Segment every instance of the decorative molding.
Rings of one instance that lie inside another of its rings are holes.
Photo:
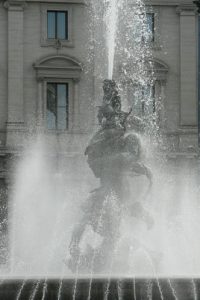
[[[167,64],[160,60],[155,58],[152,58],[145,62],[145,71],[148,76],[155,82],[155,81],[159,81],[162,82],[162,86],[164,86],[166,83],[169,71],[169,68]],[[130,77],[129,79],[125,79],[123,82],[123,84],[128,84],[133,83],[132,79]],[[121,74],[124,72],[122,66],[123,65],[119,65],[119,69],[118,69]],[[131,68],[134,68],[134,66],[130,67],[126,67],[126,69],[127,73],[130,72]],[[136,81],[136,85],[138,84]]]
[[[4,3],[4,7],[9,10],[12,11],[23,11],[24,9],[27,5],[26,1],[20,0],[6,0]]]
[[[80,82],[80,78],[73,78],[73,82],[76,84]]]
[[[12,122],[8,121],[10,122],[6,122],[6,126],[7,132],[9,131],[13,131],[11,132],[15,131],[19,132],[23,131],[23,133],[26,128],[25,127],[25,123],[23,122]]]
[[[187,5],[191,5],[192,1],[190,0],[145,0],[145,3],[148,7],[148,5],[157,6],[170,6]]]
[[[62,41],[59,39],[58,38],[55,42],[54,47],[55,49],[60,50],[62,47]]]
[[[68,4],[79,5],[77,4],[82,5],[86,5],[85,0],[57,0],[56,3],[59,4]],[[27,2],[38,3],[54,3],[55,5],[55,0],[26,0]]]
[[[197,9],[195,5],[189,4],[182,4],[184,5],[179,5],[176,9],[177,14],[180,14],[182,16],[193,16],[197,14]]]
[[[198,128],[194,126],[184,126],[186,127],[175,129],[177,130],[171,130],[173,131],[166,130],[164,133],[167,135],[179,136],[180,135],[197,135],[198,131]]]
[[[169,69],[168,65],[164,62],[158,59],[154,58],[146,62],[146,70],[151,74],[153,74],[153,76],[155,79],[155,81],[165,81],[167,80],[168,72],[169,74]]]
[[[48,82],[59,83],[69,83],[69,120],[68,129],[64,130],[50,130],[46,129],[46,132],[54,133],[67,132],[74,132],[77,128],[78,124],[76,118],[75,120],[76,113],[75,111],[77,106],[79,106],[78,87],[81,75],[83,68],[81,63],[75,58],[64,55],[53,55],[40,58],[33,66],[36,71],[36,76],[38,83],[38,127],[45,130],[46,118],[46,96],[47,98],[46,90]]]
[[[37,80],[43,80],[46,78],[70,79],[79,79],[83,68],[81,63],[75,59],[71,57],[63,55],[52,55],[41,59],[34,63],[33,66],[36,71]]]

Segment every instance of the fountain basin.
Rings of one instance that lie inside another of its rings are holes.
[[[173,300],[171,299],[189,300],[200,299],[200,279],[182,279],[178,278],[168,279],[145,278],[145,279],[140,278],[134,279],[130,278],[122,279],[111,279],[109,284],[108,279],[104,279],[92,279],[92,283],[90,297],[91,300],[127,300],[148,299],[158,300],[162,299]],[[89,288],[91,279],[78,279],[76,291],[74,294],[75,279],[41,279],[2,279],[0,282],[0,299],[7,300],[15,300],[13,299],[21,300],[25,299],[38,300],[60,300],[64,299],[75,300],[88,300]],[[108,291],[107,298],[105,298],[106,290]]]

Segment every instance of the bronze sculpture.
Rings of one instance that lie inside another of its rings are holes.
[[[150,170],[141,161],[141,145],[138,136],[132,132],[128,132],[126,127],[128,119],[132,111],[127,112],[121,111],[121,101],[115,81],[111,80],[105,80],[103,86],[104,94],[102,106],[99,109],[98,117],[100,129],[91,140],[85,152],[88,158],[88,163],[95,176],[100,179],[100,187],[94,190],[83,206],[83,218],[73,231],[70,247],[71,258],[68,260],[68,264],[72,271],[79,269],[81,273],[90,271],[97,272],[104,272],[110,268],[109,263],[113,258],[113,254],[119,237],[119,231],[121,219],[124,210],[129,206],[128,211],[133,217],[143,219],[149,228],[153,225],[153,221],[149,214],[144,209],[140,203],[136,201],[132,201],[131,205],[127,204],[129,199],[132,197],[130,191],[127,176],[140,175],[145,175],[148,179],[151,187],[152,179],[152,175]],[[82,254],[79,245],[82,237],[87,226],[91,226],[94,232],[101,236],[102,241],[99,247],[95,249],[88,245],[86,253]],[[134,120],[136,126],[141,127],[136,117]]]

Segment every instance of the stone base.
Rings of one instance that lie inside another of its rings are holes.
[[[177,299],[184,300],[196,300],[200,299],[200,279],[191,280],[193,279],[140,279],[113,279],[109,281],[104,279],[92,279],[91,290],[90,289],[90,279],[79,279],[76,284],[75,279],[51,280],[35,280],[0,280],[0,299],[5,300],[11,300],[16,299],[21,300],[30,299],[39,300],[43,299],[48,300],[96,300],[138,300],[136,299],[145,300],[158,300],[162,299],[169,300]],[[74,287],[77,283],[76,291],[74,291]]]

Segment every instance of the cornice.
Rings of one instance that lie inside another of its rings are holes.
[[[24,10],[24,9],[27,5],[26,1],[20,0],[7,0],[5,1],[4,2],[4,7],[9,10],[15,11],[19,11]]]
[[[168,6],[175,6],[184,5],[188,6],[187,5],[195,7],[196,6],[192,4],[192,1],[188,0],[145,0],[145,4],[147,5]]]
[[[26,0],[27,2],[36,3],[52,3],[56,4],[58,3],[73,4],[86,4],[85,1],[86,0],[55,0],[57,1],[53,0]]]
[[[197,14],[197,10],[196,6],[195,6],[192,4],[184,4],[177,6],[176,11],[176,12],[182,16],[191,16]]]
[[[46,78],[61,78],[59,79],[65,78],[78,80],[80,77],[82,71],[82,67],[80,63],[76,60],[75,59],[68,56],[61,55],[55,55],[51,56],[48,56],[41,59],[35,63],[33,64],[33,68],[36,69],[36,74],[37,80],[41,81],[45,79]]]

